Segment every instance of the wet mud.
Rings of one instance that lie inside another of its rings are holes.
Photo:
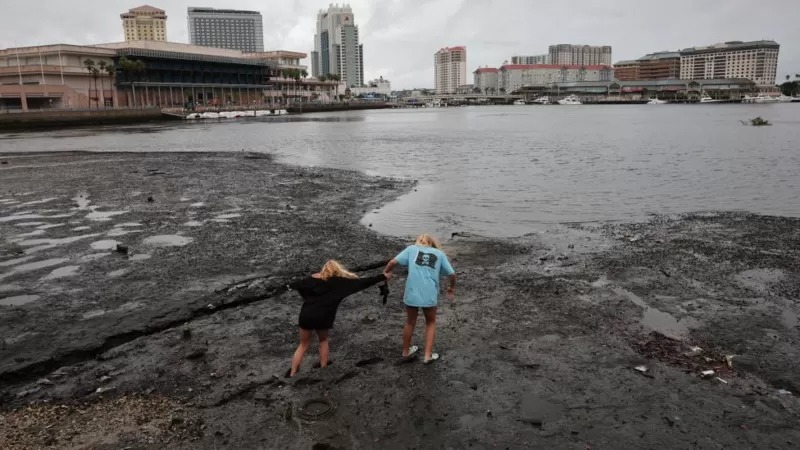
[[[460,278],[455,302],[443,302],[438,318],[437,363],[399,363],[403,276],[393,281],[386,306],[377,287],[351,297],[341,307],[331,339],[333,366],[315,369],[316,346],[311,351],[296,379],[283,378],[296,343],[297,296],[285,289],[286,281],[309,272],[330,256],[371,275],[405,243],[357,225],[363,214],[409,190],[409,183],[338,171],[293,168],[243,155],[144,154],[129,155],[72,154],[13,157],[0,173],[0,307],[1,447],[330,448],[794,448],[799,444],[798,303],[800,296],[800,220],[738,213],[710,213],[654,218],[646,223],[554,227],[546,232],[505,240],[456,235],[445,244]],[[112,426],[118,433],[99,433]]]

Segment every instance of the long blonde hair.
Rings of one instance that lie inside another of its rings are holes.
[[[347,270],[342,264],[335,260],[328,260],[321,269],[319,273],[320,279],[324,280],[328,280],[333,277],[347,278],[352,279],[356,279],[359,277],[357,275]]]
[[[427,247],[432,247],[441,250],[441,245],[437,239],[433,236],[429,234],[425,233],[418,236],[416,240],[416,245]]]

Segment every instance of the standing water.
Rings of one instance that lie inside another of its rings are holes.
[[[271,153],[288,163],[357,170],[371,174],[419,180],[416,190],[363,219],[379,231],[400,236],[431,230],[445,236],[456,230],[495,236],[514,236],[538,230],[552,223],[638,220],[650,213],[670,213],[709,210],[739,210],[778,215],[800,215],[800,152],[800,104],[766,105],[692,105],[471,107],[418,110],[390,110],[321,114],[230,122],[85,129],[32,134],[0,135],[0,152],[51,151],[243,151]],[[774,124],[770,127],[744,127],[740,121],[760,115]]]

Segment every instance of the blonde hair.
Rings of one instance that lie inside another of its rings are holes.
[[[429,234],[425,233],[418,236],[416,240],[416,244],[420,246],[427,247],[432,247],[437,249],[441,249],[441,245],[437,239],[433,236]]]
[[[347,278],[352,279],[356,279],[359,277],[357,275],[347,270],[342,264],[337,261],[333,260],[328,260],[321,269],[319,273],[322,280],[327,280],[333,277]]]

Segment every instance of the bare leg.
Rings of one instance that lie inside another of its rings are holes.
[[[294,377],[297,373],[301,364],[304,355],[310,345],[312,334],[311,330],[305,330],[301,328],[300,331],[300,343],[293,356],[290,374],[289,377]]]
[[[432,307],[430,308],[424,308],[423,311],[426,323],[425,330],[425,343],[424,356],[426,362],[431,358],[436,331],[436,319],[437,307]]]
[[[320,367],[325,369],[328,365],[329,359],[329,330],[317,330],[317,334],[319,339],[319,345]]]
[[[403,346],[402,353],[403,357],[407,357],[409,355],[409,351],[413,334],[417,319],[418,313],[418,309],[416,308],[406,307],[407,319],[404,327],[403,338]]]

